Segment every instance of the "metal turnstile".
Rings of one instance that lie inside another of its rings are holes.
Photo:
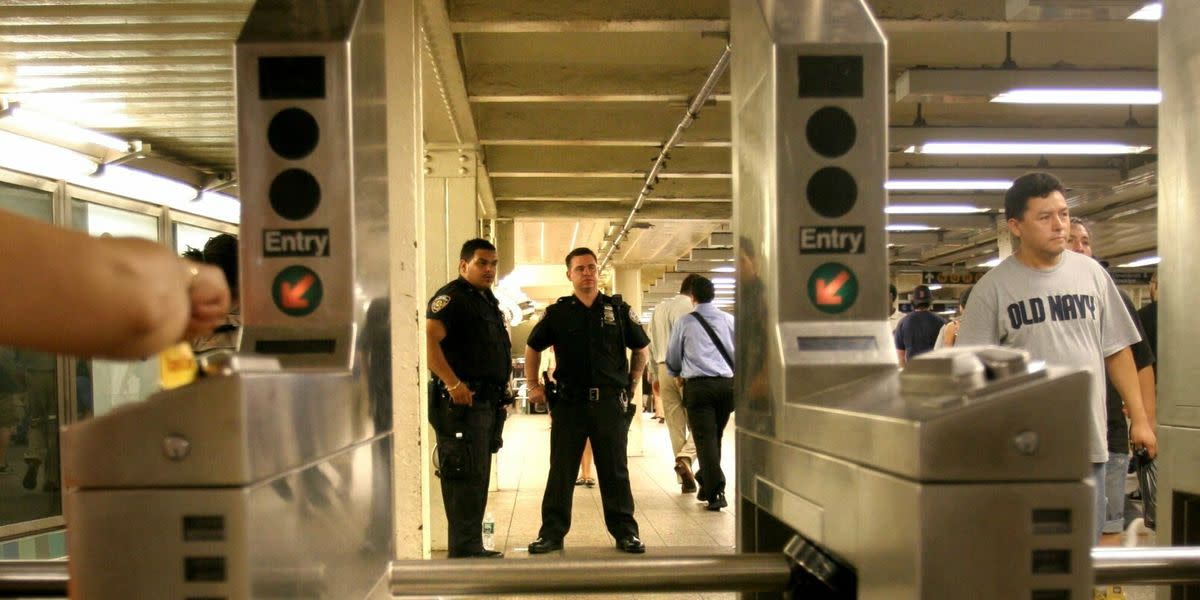
[[[798,567],[793,589],[806,598],[916,599],[921,598],[1082,598],[1090,596],[1092,495],[1086,454],[1087,376],[1031,363],[1023,353],[1000,349],[959,349],[915,359],[901,375],[886,319],[888,314],[885,214],[888,165],[886,40],[863,0],[733,0],[731,14],[735,224],[738,271],[737,357],[738,547],[742,553],[785,552]]]
[[[391,380],[387,260],[387,193],[381,0],[259,1],[253,6],[236,46],[241,219],[241,354],[213,358],[206,363],[208,377],[66,429],[63,444],[72,596],[89,600],[122,599],[387,598],[389,563],[393,556]]]

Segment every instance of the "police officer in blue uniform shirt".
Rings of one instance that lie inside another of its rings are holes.
[[[627,435],[632,412],[632,393],[647,363],[649,339],[628,304],[618,297],[600,293],[598,287],[598,261],[593,250],[578,247],[566,256],[567,276],[572,283],[574,295],[561,298],[546,309],[545,315],[530,334],[525,355],[525,372],[531,401],[540,405],[547,399],[537,377],[542,351],[553,345],[556,356],[555,378],[558,388],[558,400],[551,407],[551,463],[542,506],[542,524],[538,539],[529,545],[531,555],[560,550],[570,526],[575,476],[586,441],[590,439],[599,481],[606,527],[621,551],[643,554],[645,546],[638,536],[627,463]],[[626,359],[626,349],[632,350],[632,360]]]
[[[505,412],[503,405],[511,372],[511,343],[498,302],[491,290],[498,262],[496,248],[485,239],[473,239],[464,243],[460,252],[459,277],[438,290],[428,304],[426,315],[427,359],[435,378],[430,389],[430,420],[437,432],[438,469],[448,524],[448,548],[450,558],[501,558],[502,552],[485,550],[482,543],[482,526],[489,484],[491,453],[498,450]]]

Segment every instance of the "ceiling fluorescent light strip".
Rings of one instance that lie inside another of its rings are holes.
[[[884,212],[888,214],[925,215],[948,214],[946,215],[959,214],[978,214],[990,212],[988,208],[966,205],[888,205]]]
[[[1161,19],[1163,7],[1162,2],[1150,2],[1128,17],[1129,20],[1160,21]]]
[[[1093,143],[991,142],[930,142],[920,145],[910,146],[903,151],[909,153],[955,155],[983,154],[988,155],[1016,155],[1020,154],[1039,155],[1112,155],[1135,154],[1149,150],[1151,146],[1135,146],[1126,144],[1097,142]]]
[[[931,226],[919,224],[891,224],[886,227],[887,232],[918,232],[935,231],[939,228]]]
[[[1157,256],[1153,256],[1118,265],[1118,267],[1127,267],[1132,268],[1158,265],[1161,261],[1161,257]]]
[[[1110,104],[1125,105],[1136,104],[1140,105],[1159,104],[1161,100],[1161,91],[1152,89],[1065,89],[1043,88],[1023,88],[1009,90],[992,98],[991,102],[1029,104]]]
[[[1011,180],[1006,179],[956,180],[930,180],[889,180],[885,185],[885,189],[897,191],[928,190],[933,191],[937,190],[956,191],[976,190],[985,191],[1003,191],[1011,187]]]

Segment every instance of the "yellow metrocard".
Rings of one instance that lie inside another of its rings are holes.
[[[189,342],[181,342],[168,348],[159,354],[160,380],[161,388],[165,390],[181,387],[195,381],[197,374],[197,363]]]

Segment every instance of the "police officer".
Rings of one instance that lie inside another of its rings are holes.
[[[616,297],[605,296],[597,289],[598,263],[593,250],[578,247],[566,256],[567,275],[575,294],[561,298],[545,311],[545,315],[530,334],[525,355],[525,372],[531,401],[538,404],[545,402],[545,395],[537,376],[542,351],[551,346],[555,347],[558,400],[551,408],[551,463],[542,506],[542,524],[538,539],[527,547],[532,555],[560,550],[570,526],[575,474],[587,439],[591,440],[599,481],[606,525],[621,551],[643,554],[645,547],[638,535],[628,471],[626,450],[632,393],[647,363],[649,340],[629,306]],[[626,360],[626,348],[633,350],[631,362]]]
[[[497,300],[491,291],[498,263],[496,248],[485,239],[473,239],[464,243],[460,251],[459,278],[440,288],[429,302],[426,314],[427,356],[431,371],[437,376],[430,389],[430,420],[437,431],[439,473],[448,525],[448,548],[450,558],[480,557],[500,558],[504,553],[483,548],[481,531],[489,485],[491,453],[498,449],[499,432],[503,424],[503,402],[511,372],[511,344]]]

